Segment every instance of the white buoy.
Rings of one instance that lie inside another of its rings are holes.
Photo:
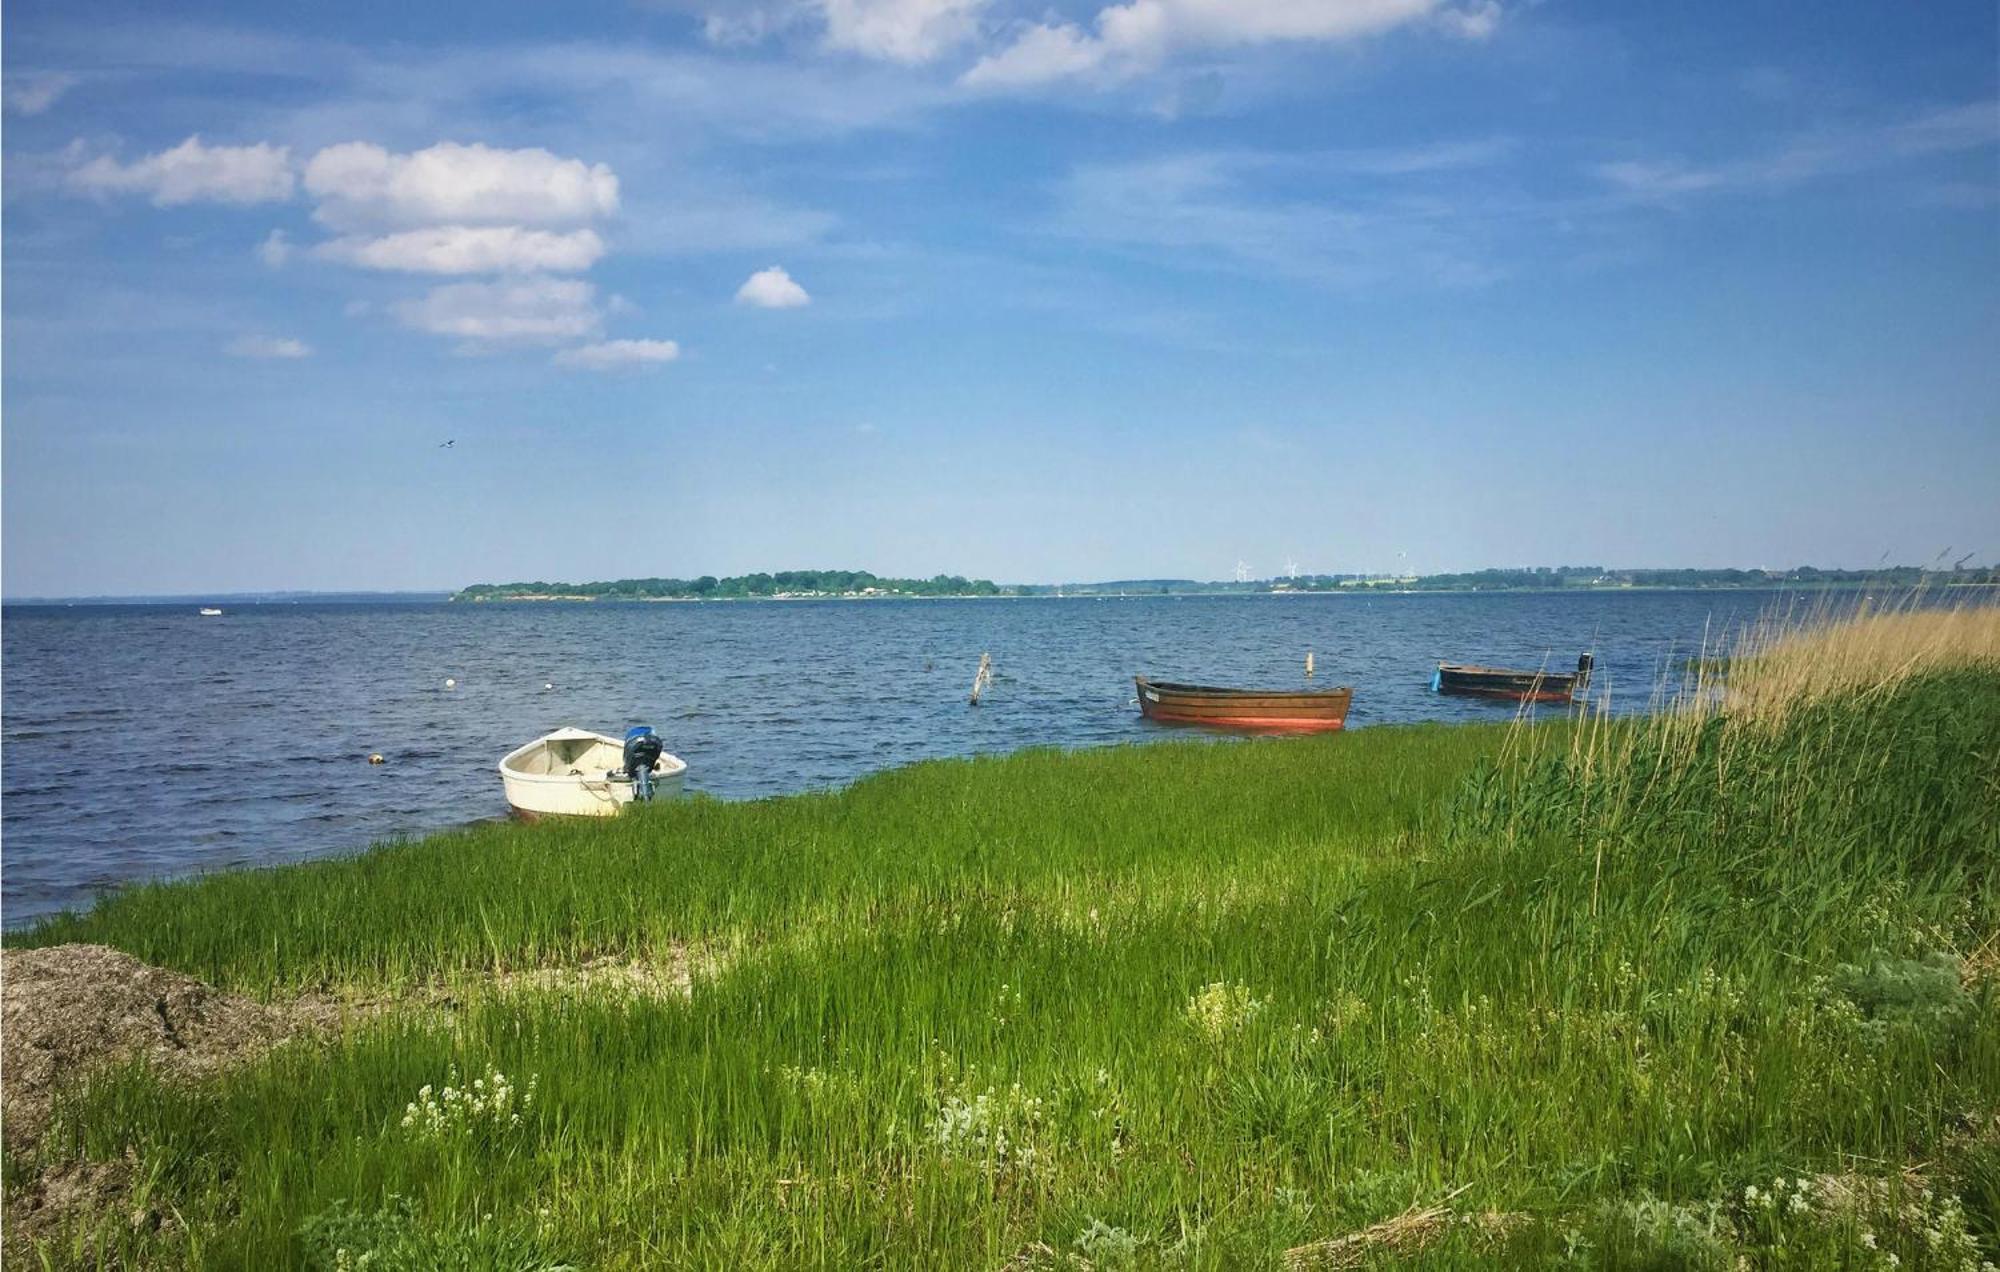
[[[455,689],[456,685],[455,679],[451,678],[447,678],[444,682],[444,688],[448,690]]]
[[[549,690],[553,690],[554,687],[552,682],[547,682],[544,686],[545,691]]]

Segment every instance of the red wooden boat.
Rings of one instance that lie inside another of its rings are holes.
[[[1444,663],[1438,663],[1432,686],[1434,692],[1503,698],[1516,701],[1567,703],[1587,689],[1593,668],[1593,655],[1586,653],[1580,656],[1574,673],[1557,673]]]
[[[1343,729],[1352,696],[1351,687],[1312,691],[1248,690],[1152,681],[1140,675],[1136,679],[1140,709],[1145,718],[1169,722],[1266,730],[1327,731]]]

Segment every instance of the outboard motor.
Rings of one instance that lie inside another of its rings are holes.
[[[663,752],[663,743],[649,726],[637,726],[628,730],[624,740],[622,776],[634,782],[634,799],[648,802],[653,796],[653,771]]]
[[[1590,683],[1594,666],[1594,656],[1588,652],[1579,656],[1575,678],[1573,682],[1573,692],[1578,693],[1584,692]]]

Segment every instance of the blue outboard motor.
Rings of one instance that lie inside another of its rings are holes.
[[[625,736],[623,751],[623,776],[634,782],[634,799],[648,802],[653,796],[653,771],[663,752],[663,743],[649,726],[637,726],[628,730]]]

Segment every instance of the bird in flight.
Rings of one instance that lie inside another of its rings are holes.
[[[439,448],[450,448],[455,446],[455,439],[450,439],[440,444]]]

